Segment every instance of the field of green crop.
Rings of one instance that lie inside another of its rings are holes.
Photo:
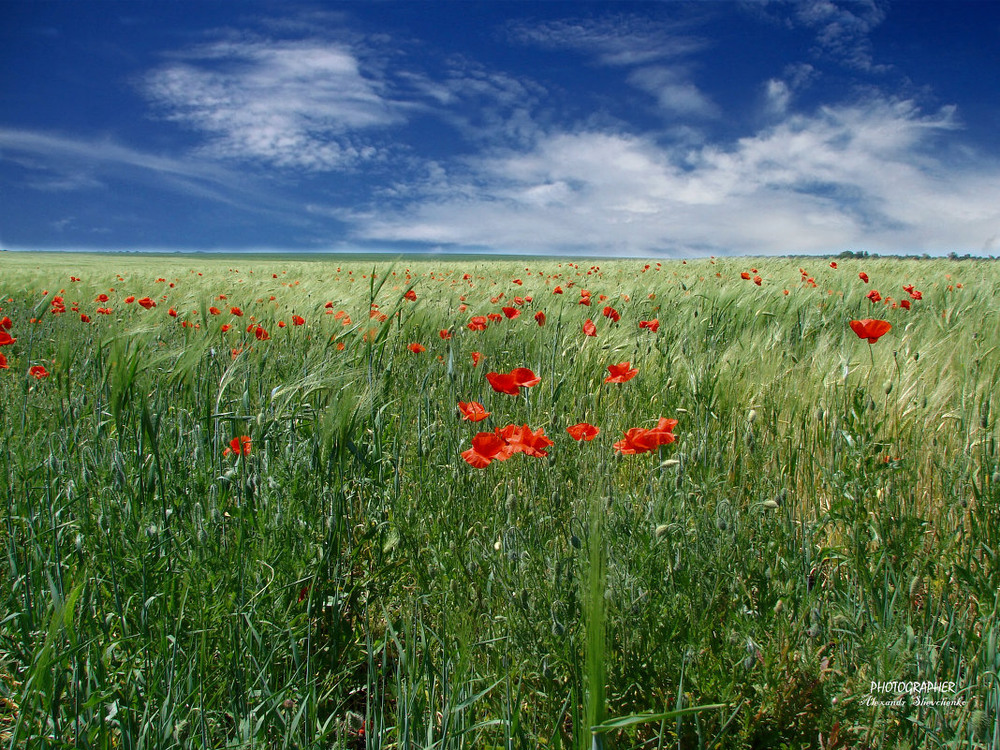
[[[726,259],[687,261],[497,260],[37,255],[5,253],[0,267],[0,745],[13,748],[727,748],[1000,747],[1000,560],[1000,267],[995,262],[861,258]],[[850,322],[872,319],[892,324],[874,343],[858,336]],[[567,429],[583,422],[598,429],[578,441]]]

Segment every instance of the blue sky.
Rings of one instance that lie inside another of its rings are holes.
[[[857,0],[710,2],[361,2],[316,4],[283,2],[0,2],[0,246],[12,249],[392,251],[504,252],[684,257],[711,255],[841,252],[1000,254],[1000,3]]]

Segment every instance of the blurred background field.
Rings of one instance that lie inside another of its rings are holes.
[[[205,748],[590,747],[1000,747],[998,634],[1000,269],[995,262],[869,258],[722,258],[685,261],[441,258],[139,256],[6,253],[1,261],[0,317],[11,320],[0,378],[0,478],[4,586],[0,590],[0,738],[11,747]],[[477,470],[461,458],[476,432],[525,423],[554,441],[545,458],[518,455]],[[677,420],[676,441],[646,455],[621,455],[612,447],[630,427],[653,427],[661,416]],[[494,392],[484,375],[528,366],[542,381],[514,396]],[[924,695],[871,692],[871,682],[955,682],[954,692]],[[848,323],[867,318],[888,320],[893,328],[873,345],[858,338]],[[475,424],[461,419],[457,402],[481,402],[492,416]],[[591,443],[572,440],[565,428],[584,420],[602,430]],[[626,361],[639,373],[625,384],[605,383],[609,366]],[[484,330],[469,330],[471,318],[492,314]]]

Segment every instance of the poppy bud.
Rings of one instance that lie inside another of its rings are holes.
[[[581,540],[573,533],[570,538],[570,542],[572,547],[577,550],[581,549],[582,545]]]
[[[893,385],[892,381],[886,381],[883,387],[883,389],[886,395],[890,395],[893,389]]]

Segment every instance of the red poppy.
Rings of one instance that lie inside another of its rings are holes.
[[[567,431],[574,440],[579,441],[592,441],[600,432],[599,428],[586,422],[581,422],[567,428]]]
[[[239,317],[243,315],[243,311],[238,307],[233,305],[230,309],[231,314],[232,314]]]
[[[503,316],[498,313],[489,313],[486,317],[492,322],[496,323],[503,320]]]
[[[838,266],[837,262],[833,261],[830,263],[830,267],[833,269],[837,269]]]
[[[411,289],[404,294],[404,298],[410,301],[416,301],[417,297],[415,291]]]
[[[130,304],[134,302],[135,301],[135,297],[130,295],[131,296],[126,297],[124,301],[126,304]]]
[[[518,395],[521,387],[531,387],[539,383],[541,378],[528,368],[519,367],[506,374],[493,372],[487,373],[486,377],[493,389],[498,392],[510,395]]]
[[[452,334],[446,329],[441,329],[439,332],[439,337],[444,340],[448,340],[452,338]]]
[[[6,330],[10,330],[13,324],[11,320],[7,315],[0,321],[0,328]]]
[[[9,369],[9,364],[4,354],[0,354],[0,369]]]
[[[473,316],[468,325],[469,330],[478,331],[486,330],[488,323],[486,316]]]
[[[520,314],[519,310],[513,307],[502,307],[502,311],[507,319],[513,319],[517,318]]]
[[[0,329],[0,346],[11,345],[15,343],[17,339],[13,337],[4,329]]]
[[[482,357],[481,353],[477,351],[471,352],[471,356],[473,363],[473,367],[477,367]]]
[[[101,314],[108,315],[112,314],[113,310],[111,308],[103,307],[99,307],[101,308],[97,308],[96,312]]]
[[[89,323],[91,319],[90,320],[89,316],[84,313],[79,316],[82,323]]]
[[[874,343],[882,336],[890,330],[892,326],[889,322],[882,320],[865,319],[863,320],[854,320],[850,321],[850,326],[859,338],[867,339],[869,343]]]
[[[869,279],[868,275],[864,272],[859,272],[858,276],[860,280],[862,280],[865,284],[869,283]]]
[[[227,456],[231,454],[240,455],[249,455],[251,451],[251,441],[250,437],[246,435],[231,439],[228,447],[223,451],[223,455]]]
[[[334,305],[332,301],[325,302],[324,309],[331,309],[335,306]]]
[[[741,278],[744,280],[749,280],[750,276],[749,272],[741,272]]]
[[[909,299],[905,299],[900,301],[900,306],[907,310],[911,309],[911,303]]]
[[[277,325],[278,325],[279,328],[284,328],[286,327],[286,323],[283,321],[279,321]]]
[[[95,301],[102,302],[106,302],[110,299],[109,298],[107,294],[101,293],[103,294],[99,294]]]
[[[484,406],[478,402],[463,402],[459,401],[458,406],[464,420],[475,422],[481,421],[491,415],[491,412],[486,411]]]
[[[646,321],[639,321],[639,328],[641,329],[645,328],[654,333],[658,330],[659,325],[659,321],[656,319],[652,320]]]
[[[609,306],[605,306],[603,309],[603,315],[608,318],[617,323],[620,319],[620,313],[613,308]]]
[[[563,294],[563,290],[562,290],[561,286],[556,286],[553,290],[554,295],[555,294]]]
[[[879,302],[882,298],[878,290],[872,289],[865,297],[870,300],[873,304]]]
[[[527,424],[521,426],[509,425],[497,431],[500,436],[506,440],[512,453],[520,452],[531,457],[545,457],[549,454],[545,450],[555,443],[544,434],[544,428],[539,428],[537,432],[533,432]]]
[[[44,366],[37,365],[29,368],[29,375],[37,379],[49,377],[50,373],[46,370]]]
[[[232,325],[227,323],[222,325],[220,330],[223,332],[226,332],[231,329]]]
[[[662,418],[661,416],[656,427],[651,429],[639,428],[632,428],[624,433],[624,439],[614,443],[613,447],[623,455],[631,455],[649,452],[674,441],[675,437],[672,433],[672,428],[677,425],[677,420]]]
[[[518,385],[522,387],[531,387],[537,384],[541,381],[541,378],[534,373],[530,368],[523,367],[513,369],[510,374],[514,377]]]
[[[292,314],[292,321],[293,325],[297,326],[301,326],[305,324],[305,319],[298,315]]]
[[[753,281],[756,285],[761,286],[762,282],[762,278],[758,275],[757,275],[753,277]]]
[[[254,334],[257,339],[262,341],[270,339],[269,333],[262,326],[257,326],[254,331]]]
[[[212,305],[209,309],[209,313],[212,315],[220,315],[221,311],[217,308],[213,306]]]
[[[595,337],[597,334],[595,325],[591,319],[587,319],[583,325],[583,333],[588,336]]]
[[[410,343],[407,347],[412,353],[417,354],[422,353],[426,351],[425,347],[419,343],[413,342],[415,343]]]
[[[543,311],[539,311],[534,315],[534,319],[535,319],[539,326],[544,326],[546,320],[546,316]]]
[[[176,318],[178,315],[177,311],[173,308],[169,308],[168,312],[168,316]]]
[[[625,362],[613,365],[607,368],[610,374],[604,381],[606,383],[616,383],[620,384],[628,381],[635,377],[638,373],[637,369],[631,368],[630,362]]]
[[[501,373],[491,372],[486,375],[488,381],[493,389],[497,392],[515,396],[519,394],[519,387],[510,373]]]
[[[482,432],[476,434],[472,439],[472,447],[461,453],[462,458],[474,468],[485,468],[494,460],[505,460],[511,456],[513,452],[505,440],[494,432]]]
[[[148,297],[144,297],[138,301],[141,306],[147,310],[153,307],[156,307],[156,303],[152,299]]]

